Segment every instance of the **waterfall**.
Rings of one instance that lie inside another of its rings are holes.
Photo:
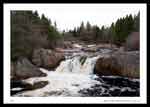
[[[83,55],[76,55],[61,62],[59,66],[53,71],[49,71],[45,69],[41,68],[39,69],[43,72],[47,74],[47,76],[45,77],[35,77],[23,80],[24,82],[32,84],[42,81],[48,81],[48,85],[42,88],[38,89],[21,92],[14,95],[12,96],[15,97],[57,97],[55,96],[64,97],[70,97],[99,96],[97,97],[104,96],[139,96],[139,82],[138,80],[130,79],[118,76],[103,76],[99,77],[92,73],[97,59],[102,56],[91,57],[87,56],[84,53],[84,57]],[[17,89],[13,89],[16,90],[20,90],[18,87]]]
[[[28,83],[33,84],[40,81],[48,81],[49,83],[48,85],[43,88],[38,89],[30,91],[23,92],[16,95],[14,96],[80,96],[79,90],[86,88],[90,88],[92,86],[96,84],[100,84],[101,83],[94,79],[94,78],[98,77],[97,76],[93,74],[94,64],[95,66],[96,61],[99,57],[100,56],[93,57],[75,56],[73,58],[62,61],[55,71],[49,71],[45,69],[41,68],[40,69],[42,72],[47,73],[47,77],[35,77],[24,80],[24,81]]]
[[[76,73],[91,74],[93,73],[94,66],[96,62],[96,61],[99,57],[100,56],[93,57],[91,58],[79,56],[77,56],[75,57],[71,58],[73,59],[69,59],[65,61],[61,62],[60,66],[58,68],[57,66],[56,72],[61,72]],[[84,59],[84,62],[80,62],[83,60],[80,61],[81,58],[84,58],[83,61]]]

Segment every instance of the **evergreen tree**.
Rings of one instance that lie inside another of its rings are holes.
[[[54,25],[56,29],[57,27],[56,21],[55,20]]]
[[[73,31],[73,36],[77,37],[75,36],[77,36],[77,31],[75,27]]]
[[[34,14],[34,16],[39,17],[39,15],[37,11],[35,11]]]
[[[41,19],[42,24],[47,25],[49,25],[49,21],[48,20],[43,13]]]
[[[91,30],[91,26],[89,22],[87,22],[86,27],[87,31],[90,31]]]
[[[48,23],[51,25],[52,24],[51,19],[48,19]]]
[[[85,29],[84,24],[84,22],[82,20],[80,27],[80,32],[81,32]]]
[[[134,17],[134,30],[138,32],[140,31],[140,11],[137,15],[137,16]]]

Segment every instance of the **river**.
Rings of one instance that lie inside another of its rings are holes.
[[[72,97],[92,97],[97,96],[101,97],[106,96],[112,97],[110,96],[139,96],[139,80],[137,79],[131,79],[123,77],[115,76],[97,76],[97,75],[92,72],[94,72],[94,68],[96,61],[98,58],[103,56],[103,54],[95,55],[92,56],[86,53],[79,52],[75,53],[74,53],[69,56],[69,55],[66,56],[66,60],[62,61],[58,67],[53,71],[49,71],[43,68],[38,68],[43,72],[47,74],[47,76],[45,77],[35,77],[24,80],[23,81],[27,83],[33,84],[40,81],[48,81],[48,85],[44,87],[39,89],[31,90],[20,92],[12,96],[14,96],[14,97],[18,96],[27,97],[48,97],[52,96],[67,97],[67,96]],[[102,50],[105,51],[102,53],[108,52],[110,52],[106,49]]]

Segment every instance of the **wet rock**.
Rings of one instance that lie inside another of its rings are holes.
[[[32,90],[42,88],[46,86],[49,82],[47,81],[39,81],[41,82],[37,82],[32,85],[31,85],[25,88]]]
[[[139,78],[139,53],[138,51],[134,51],[132,52],[118,52],[114,53],[111,55],[107,57],[102,57],[97,60],[94,71],[95,74],[104,75],[106,76],[111,75],[115,75],[134,78]]]
[[[11,95],[17,94],[17,93],[25,91],[37,89],[45,87],[49,82],[47,81],[40,81],[33,84],[30,84],[20,80],[11,80],[11,89],[16,88],[23,88],[20,90],[13,90],[11,91]]]
[[[36,49],[38,50],[34,50],[33,54],[32,61],[36,66],[45,68],[49,69],[57,67],[61,61],[65,59],[64,55],[63,54],[63,53],[54,52],[54,51],[46,49]]]
[[[105,97],[105,96],[109,97],[118,96],[118,97],[122,96],[126,96],[130,97],[135,96],[139,96],[139,84],[140,86],[139,82],[132,79],[122,77],[114,76],[105,76],[101,77],[95,79],[101,83],[102,84],[96,84],[93,86],[90,87],[92,88],[80,90],[79,93],[80,93],[85,97],[89,96],[94,97],[94,96],[99,97]]]
[[[101,94],[102,97],[107,97],[111,95],[107,93],[106,93]]]
[[[73,48],[73,44],[69,41],[65,41],[63,45],[64,48],[67,49],[72,49]]]
[[[18,94],[16,93],[22,92],[28,90],[27,86],[28,87],[31,87],[31,84],[23,82],[24,81],[18,80],[11,80],[11,89],[18,88],[23,88],[20,90],[11,90],[11,95]]]
[[[14,63],[13,64],[11,70],[11,79],[19,80],[26,79],[32,77],[42,77],[47,75],[41,71],[35,66],[26,58],[21,58]]]
[[[86,47],[82,49],[83,51],[88,52],[95,52],[99,49],[96,47]]]
[[[110,90],[109,93],[111,96],[120,96],[121,91],[119,90],[121,89],[113,89],[115,90]]]
[[[128,86],[132,88],[133,89],[141,88],[140,87],[139,82],[138,81],[134,81],[133,83],[133,81],[129,81],[128,84]]]
[[[119,66],[117,66],[118,64],[117,60],[115,58],[111,57],[105,57],[107,58],[103,57],[101,58],[99,58],[96,62],[94,73],[96,74],[108,76],[109,75],[118,75],[122,73],[120,72],[121,70],[120,64]]]
[[[120,95],[121,96],[131,96],[129,97],[135,96],[139,96],[139,92],[135,90],[129,91],[130,90],[125,90],[121,92]]]
[[[26,83],[20,80],[11,80],[11,89],[14,88],[19,87],[24,88],[32,86],[28,83]]]

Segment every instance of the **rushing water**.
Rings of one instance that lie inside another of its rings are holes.
[[[44,69],[41,68],[40,70],[46,73],[47,73],[48,76],[46,77],[37,77],[24,80],[26,82],[31,84],[35,83],[39,81],[48,81],[49,83],[48,85],[43,88],[34,90],[32,91],[28,91],[15,95],[16,96],[81,96],[79,92],[80,90],[84,89],[89,88],[95,84],[99,84],[101,83],[93,78],[95,78],[98,76],[91,74],[94,72],[92,72],[94,68],[95,63],[98,57],[86,58],[84,63],[81,64],[80,60],[81,56],[77,56],[72,58],[61,62],[61,63],[57,68],[55,71],[48,71]]]
[[[81,55],[76,55],[70,58],[69,58],[64,61],[62,61],[55,71],[49,71],[45,69],[41,68],[39,69],[43,72],[47,74],[47,77],[38,77],[30,78],[23,81],[28,83],[33,84],[40,81],[47,81],[50,83],[49,84],[42,88],[38,89],[21,92],[14,95],[12,96],[19,96],[38,97],[42,96],[46,97],[51,96],[61,96],[65,97],[68,96],[72,97],[79,96],[125,96],[139,96],[139,80],[120,77],[111,76],[107,77],[105,76],[99,77],[94,74],[93,73],[94,67],[97,59],[102,56],[88,57],[84,57]]]

